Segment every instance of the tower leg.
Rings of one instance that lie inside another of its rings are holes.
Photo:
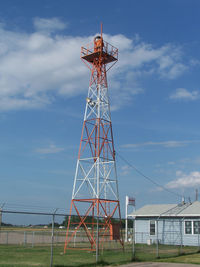
[[[66,253],[66,251],[68,243],[67,241],[68,241],[69,230],[71,218],[72,206],[72,202],[71,200],[70,213],[68,220],[67,230],[65,244],[64,249],[64,253]]]
[[[120,223],[113,222],[115,216],[118,209],[119,216],[121,216],[120,212],[119,201],[115,201],[94,199],[89,199],[85,200],[81,199],[80,200],[74,199],[71,203],[70,214],[68,219],[68,223],[66,237],[64,252],[68,249],[81,249],[93,251],[97,250],[96,251],[97,257],[99,254],[99,248],[103,248],[107,246],[105,241],[112,240],[118,241],[123,247],[123,240]],[[79,243],[83,240],[84,244],[80,244],[80,247],[70,247],[69,243],[73,240],[74,236],[78,232],[83,235],[85,232],[85,237],[82,236],[81,240],[77,238]],[[79,212],[79,205],[84,203],[89,205],[83,217]],[[72,222],[71,219],[73,208],[76,213],[78,220],[76,223]],[[107,208],[112,204],[112,208],[109,213]],[[71,227],[73,231],[69,231]],[[86,246],[82,246],[85,244]]]

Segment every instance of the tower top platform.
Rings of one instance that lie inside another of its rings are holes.
[[[85,46],[86,47],[81,47],[81,59],[85,60],[90,63],[92,64],[96,61],[101,57],[102,59],[101,63],[102,62],[103,64],[107,64],[118,60],[118,49],[108,43],[101,38],[101,39],[98,40],[90,43]]]

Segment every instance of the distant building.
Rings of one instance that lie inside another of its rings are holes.
[[[196,201],[192,203],[183,203],[178,205],[176,204],[147,205],[128,215],[135,219],[135,243],[143,243],[150,244],[158,242],[162,244],[175,245],[181,245],[200,246],[200,201]]]

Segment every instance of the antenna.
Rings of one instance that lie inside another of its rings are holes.
[[[195,193],[196,197],[195,195],[195,201],[198,201],[198,189],[195,190],[196,194]]]

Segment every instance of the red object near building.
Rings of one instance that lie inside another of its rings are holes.
[[[111,223],[110,228],[110,240],[120,240],[120,227],[121,227],[119,223]]]

